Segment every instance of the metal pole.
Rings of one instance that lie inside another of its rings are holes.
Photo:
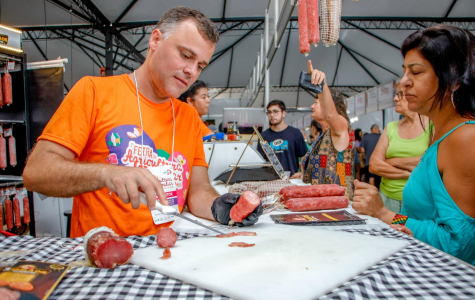
[[[113,50],[112,52],[113,46],[113,41],[112,32],[110,29],[106,29],[105,32],[105,47],[106,67],[106,76],[112,76],[113,74]]]

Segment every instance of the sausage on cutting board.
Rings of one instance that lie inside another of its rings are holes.
[[[338,196],[345,196],[345,190],[343,187],[336,184],[319,184],[321,185],[298,186],[286,187],[282,189],[279,193],[284,201],[293,198],[303,198],[315,197]]]
[[[159,231],[156,236],[158,246],[164,248],[169,248],[174,246],[177,240],[177,235],[173,229],[166,227],[162,227]]]
[[[237,222],[241,222],[252,213],[254,209],[258,207],[261,201],[260,197],[255,193],[251,191],[245,191],[241,196],[237,202],[233,206],[230,211],[230,217],[233,221]]]
[[[336,209],[343,208],[347,208],[349,204],[349,199],[345,196],[332,196],[328,197],[324,197],[302,198],[298,198],[290,199],[285,202],[285,207],[295,212],[309,211],[322,210]]]

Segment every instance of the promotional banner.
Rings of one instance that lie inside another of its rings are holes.
[[[394,81],[389,82],[389,83],[378,86],[378,98],[379,108],[380,110],[386,108],[392,107],[393,105],[393,97],[394,85]]]
[[[348,117],[351,117],[350,118],[355,116],[355,97],[353,96],[346,99],[346,105],[347,109]]]
[[[373,88],[369,89],[366,92],[366,100],[367,104],[366,109],[366,113],[378,111],[378,88],[376,87]]]
[[[355,109],[356,115],[360,115],[365,114],[366,100],[365,93],[361,93],[354,96],[355,100]]]

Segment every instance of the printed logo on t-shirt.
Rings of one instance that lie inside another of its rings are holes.
[[[284,150],[288,150],[288,142],[287,140],[277,139],[270,143],[270,145],[274,151],[274,152],[279,153],[283,152]]]
[[[157,149],[153,140],[149,137],[147,133],[134,125],[121,125],[110,130],[107,134],[105,139],[110,153],[105,159],[106,163],[124,166],[146,168],[151,167],[168,166],[173,174],[177,188],[178,200],[178,205],[183,207],[186,196],[190,171],[188,159],[181,153],[175,150],[172,156],[163,149]]]

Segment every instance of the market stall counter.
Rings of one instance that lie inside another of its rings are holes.
[[[381,239],[386,245],[396,244],[400,246],[394,253],[382,258],[372,258],[376,261],[328,290],[322,289],[322,282],[310,276],[309,284],[303,281],[294,281],[292,270],[287,270],[288,280],[295,289],[295,299],[308,299],[308,293],[299,297],[299,290],[314,290],[317,296],[310,298],[331,299],[361,299],[365,298],[392,299],[398,298],[409,299],[421,298],[428,299],[475,299],[475,268],[449,255],[400,232],[393,230],[387,225],[376,219],[356,213],[350,206],[345,210],[366,220],[366,224],[341,226],[301,226],[277,225],[270,216],[289,212],[282,210],[274,210],[262,216],[254,226],[243,228],[231,228],[230,231],[255,231],[258,236],[248,236],[238,239],[215,239],[213,233],[187,222],[178,220],[171,226],[178,233],[178,242],[172,249],[172,258],[166,261],[172,266],[180,261],[204,260],[200,249],[203,243],[216,250],[218,242],[223,244],[226,252],[237,249],[235,256],[239,257],[238,251],[253,250],[248,252],[250,261],[255,257],[265,257],[258,251],[260,244],[264,253],[271,258],[278,253],[277,249],[287,245],[274,245],[270,248],[264,248],[264,236],[272,238],[282,237],[282,243],[292,243],[294,250],[303,246],[295,243],[296,239],[309,232],[320,238],[320,248],[315,248],[305,255],[318,257],[319,253],[330,252],[324,241],[339,236],[348,243],[362,241],[381,247]],[[165,267],[161,273],[130,263],[109,270],[82,266],[73,262],[85,260],[82,247],[83,238],[35,238],[28,236],[0,237],[0,265],[8,265],[17,260],[39,261],[73,265],[52,293],[48,299],[218,299],[238,298],[247,299],[260,298],[252,289],[236,294],[222,285],[216,288],[208,283],[194,285],[185,282],[195,282],[193,277],[184,277],[178,273],[173,278],[162,274],[170,274]],[[135,254],[131,261],[140,263],[140,257],[157,247],[156,236],[132,236],[127,238],[134,248]],[[345,249],[338,249],[341,257],[349,259],[347,265],[357,265],[365,259],[356,259],[351,252],[362,251],[355,246]],[[241,282],[246,270],[230,270],[221,276],[232,282]],[[245,248],[230,248],[226,246],[232,242],[250,242],[254,240],[257,247]],[[220,226],[216,223],[197,218],[184,211],[187,216],[204,224]],[[272,282],[274,293],[283,287],[283,281]],[[210,251],[210,255],[223,255],[229,262],[230,253]],[[225,193],[227,188],[215,182],[214,186],[221,193]],[[276,277],[261,277],[259,283],[268,283]],[[320,271],[332,278],[332,268]],[[375,256],[370,247],[366,256]],[[159,257],[149,257],[150,261],[160,261]],[[275,265],[279,266],[284,262],[275,260]],[[340,266],[335,262],[334,269],[338,271]],[[288,266],[298,266],[296,261]],[[170,268],[177,270],[185,267]],[[215,256],[217,262],[222,260]],[[313,270],[302,270],[309,273]],[[217,278],[214,283],[220,284]],[[298,255],[300,251],[293,251]]]

